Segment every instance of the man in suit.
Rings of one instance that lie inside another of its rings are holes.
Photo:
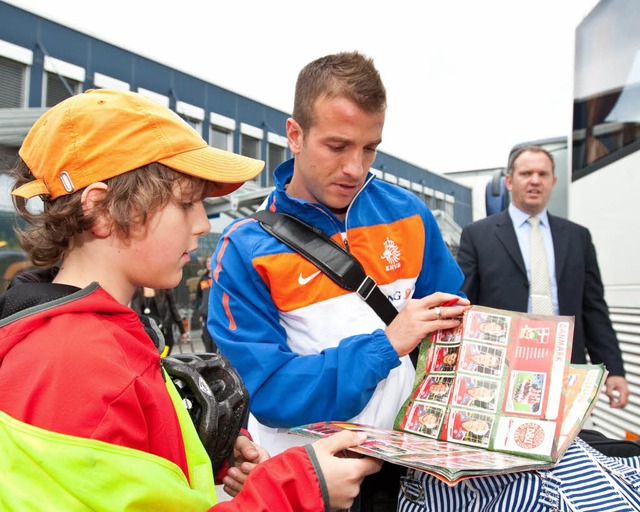
[[[507,211],[495,214],[466,226],[462,232],[458,256],[458,262],[466,277],[462,289],[472,303],[495,308],[532,312],[530,289],[531,262],[530,251],[531,227],[527,219],[533,216],[539,218],[549,275],[552,314],[575,316],[575,324],[572,363],[585,363],[587,352],[592,363],[604,363],[609,373],[606,383],[606,392],[612,408],[622,408],[627,404],[629,392],[618,342],[610,320],[594,246],[588,229],[572,222],[548,214],[547,205],[556,182],[553,157],[544,148],[529,146],[518,150],[510,156],[505,184],[511,195],[511,203]]]

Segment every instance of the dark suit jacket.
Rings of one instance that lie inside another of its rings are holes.
[[[554,244],[559,310],[560,315],[575,316],[575,324],[572,362],[586,363],[586,351],[593,363],[604,363],[611,375],[624,376],[623,362],[616,335],[610,320],[594,246],[588,229],[567,220],[549,215],[549,222]],[[466,226],[462,232],[457,260],[466,277],[462,289],[467,295],[471,303],[490,307],[527,312],[529,292],[529,282],[513,224],[507,210]]]

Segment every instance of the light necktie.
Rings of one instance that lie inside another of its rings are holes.
[[[532,313],[539,314],[550,315],[554,314],[551,296],[551,286],[543,237],[539,225],[541,220],[535,217],[530,217],[527,221],[531,227],[530,243],[531,257],[531,262],[530,292]]]

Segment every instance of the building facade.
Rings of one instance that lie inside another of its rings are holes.
[[[200,260],[210,253],[221,230],[231,219],[252,213],[272,189],[272,172],[276,166],[291,156],[286,140],[285,123],[290,114],[271,107],[209,82],[14,6],[0,0],[0,215],[0,252],[20,250],[12,233],[15,220],[9,192],[10,182],[6,172],[17,159],[17,151],[30,127],[47,109],[68,97],[92,88],[108,88],[135,91],[147,96],[172,109],[198,131],[209,145],[266,161],[265,170],[254,180],[227,197],[206,199],[206,206],[214,231],[203,239],[198,255]],[[461,227],[472,220],[472,189],[449,178],[415,166],[391,155],[378,152],[372,171],[379,178],[398,184],[419,196],[434,212],[449,245],[456,251]],[[188,280],[189,269],[184,269]],[[12,276],[4,275],[5,282]]]

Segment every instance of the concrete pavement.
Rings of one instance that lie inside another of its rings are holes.
[[[201,331],[202,330],[199,329],[195,330],[189,330],[189,341],[186,343],[180,343],[178,340],[179,335],[175,337],[177,341],[175,343],[172,351],[172,355],[183,353],[200,353],[205,352],[204,343],[203,345]]]

